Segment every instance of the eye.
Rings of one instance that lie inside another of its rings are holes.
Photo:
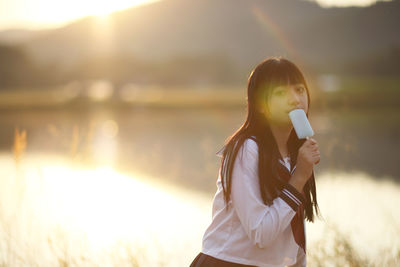
[[[274,95],[279,96],[280,96],[284,95],[285,91],[283,90],[275,90],[274,93]]]
[[[301,93],[302,93],[306,90],[305,89],[303,86],[299,86],[298,88],[297,86],[297,91]]]

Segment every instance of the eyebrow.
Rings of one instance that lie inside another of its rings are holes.
[[[289,85],[280,85],[282,86],[275,87],[273,90],[273,91],[278,90],[283,90],[281,89],[287,90],[288,88],[287,86]],[[292,84],[289,86],[301,87],[306,88],[304,84],[300,83],[296,84]]]

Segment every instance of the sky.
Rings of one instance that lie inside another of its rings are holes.
[[[27,29],[36,30],[60,27],[69,23],[72,21],[85,16],[94,15],[101,17],[105,17],[110,13],[130,7],[160,0],[69,0],[0,0],[0,30],[13,29]],[[308,0],[311,1],[317,1],[322,7],[339,6],[347,6],[351,5],[360,6],[365,6],[370,5],[378,1],[388,1],[386,0]]]

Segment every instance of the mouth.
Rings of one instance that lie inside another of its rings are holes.
[[[287,111],[288,114],[292,111],[296,109],[304,109],[302,108],[292,108],[294,109],[289,109],[291,110]]]

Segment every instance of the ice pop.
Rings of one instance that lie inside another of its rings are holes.
[[[290,118],[296,133],[299,139],[308,138],[314,135],[313,129],[312,128],[303,109],[295,109],[289,112],[289,116]]]

